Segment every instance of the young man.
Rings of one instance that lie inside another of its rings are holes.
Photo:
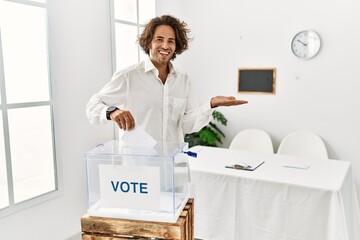
[[[87,116],[92,124],[104,123],[110,120],[115,121],[122,130],[128,131],[139,125],[157,141],[171,141],[175,142],[184,141],[184,134],[198,131],[210,122],[213,108],[220,106],[229,106],[247,104],[245,100],[238,100],[233,97],[216,96],[202,106],[198,105],[190,78],[186,74],[176,70],[171,62],[178,55],[188,49],[188,34],[190,30],[185,23],[171,16],[165,15],[153,19],[147,24],[138,39],[139,44],[149,57],[140,63],[117,72],[113,76],[111,81],[98,93],[92,96],[87,105]]]

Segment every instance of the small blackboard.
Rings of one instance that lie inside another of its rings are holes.
[[[239,69],[238,78],[238,92],[259,93],[264,93],[275,94],[275,90],[276,68],[251,68],[253,69],[247,68]]]

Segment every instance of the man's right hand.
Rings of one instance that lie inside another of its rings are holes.
[[[135,125],[135,121],[132,115],[129,111],[125,110],[122,110],[118,109],[110,114],[110,119],[114,121],[118,124],[119,128],[125,131],[129,131],[134,129]]]

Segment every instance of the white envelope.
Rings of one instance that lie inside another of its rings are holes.
[[[150,135],[140,126],[137,125],[133,130],[129,131],[124,131],[120,130],[119,137],[122,141],[122,146],[133,147],[137,147],[152,148],[156,145],[157,141]]]

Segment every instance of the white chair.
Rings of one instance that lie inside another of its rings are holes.
[[[273,144],[270,135],[266,132],[262,130],[258,129],[245,129],[237,134],[233,139],[229,147],[229,149],[236,149],[249,151],[253,151],[262,153],[273,154],[274,152]]]
[[[308,157],[323,159],[328,159],[328,155],[327,150],[325,144],[321,138],[313,132],[307,131],[295,131],[285,136],[281,142],[277,152],[279,154],[283,154]]]

